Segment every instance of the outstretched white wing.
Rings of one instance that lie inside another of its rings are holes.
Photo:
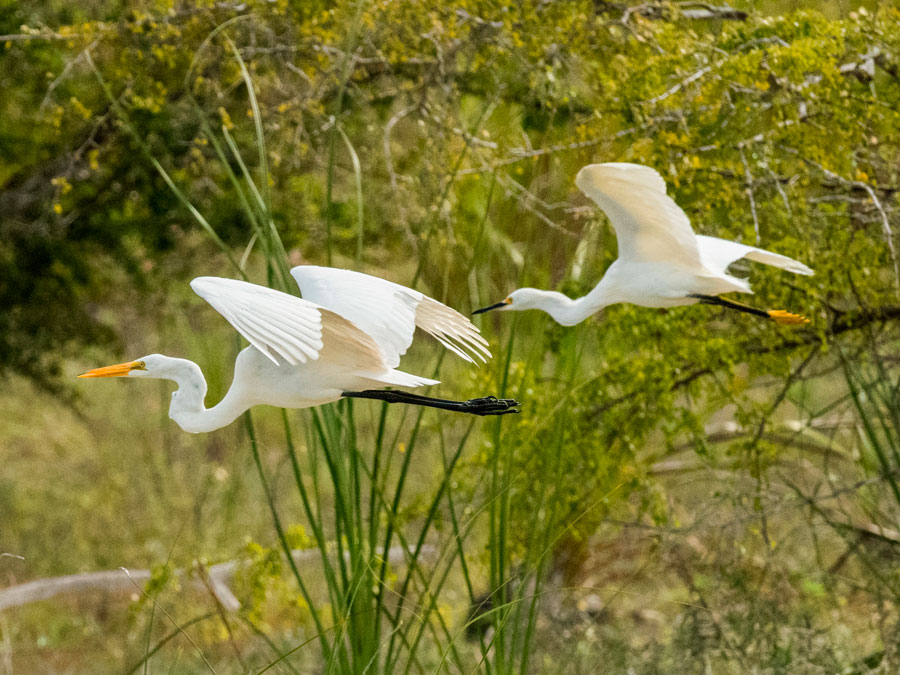
[[[808,275],[814,275],[813,270],[804,264],[792,258],[758,248],[722,239],[698,234],[696,238],[702,262],[708,269],[719,272],[725,272],[728,266],[740,259],[745,258],[749,260],[777,267],[797,274]]]
[[[700,260],[694,233],[687,215],[666,193],[665,182],[658,172],[648,166],[626,163],[606,163],[584,166],[576,176],[576,186],[600,206],[608,217],[616,233],[620,259],[637,262],[663,262],[698,268]]]
[[[360,371],[378,373],[388,368],[375,341],[346,318],[306,300],[278,291],[240,280],[212,277],[197,277],[190,284],[197,294],[206,300],[245,338],[258,350],[277,364],[276,355],[292,365],[318,359],[321,353],[334,357],[342,364]]]
[[[467,361],[472,362],[474,356],[483,361],[491,356],[486,343],[477,329],[464,315],[419,292],[380,278],[349,270],[315,266],[298,266],[291,270],[304,298],[333,311],[357,325],[373,338],[380,348],[389,367],[396,367],[412,342],[416,326],[432,335],[445,347]]]

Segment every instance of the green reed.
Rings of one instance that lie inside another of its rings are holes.
[[[260,451],[253,414],[244,416],[245,433],[279,545],[309,613],[317,635],[292,649],[280,652],[267,668],[287,663],[308,644],[317,643],[325,673],[408,673],[447,669],[456,672],[527,673],[542,585],[553,540],[558,496],[553,486],[561,478],[554,472],[541,490],[539,514],[530,533],[525,558],[513,560],[511,549],[512,485],[523,476],[514,474],[514,448],[504,437],[505,419],[470,420],[462,435],[456,433],[460,419],[442,416],[426,433],[435,437],[423,444],[425,411],[379,406],[373,433],[360,434],[354,402],[347,400],[321,408],[281,414],[283,441],[300,507],[318,552],[324,587],[312,588],[293,559],[287,525],[279,510],[286,496],[276,494]],[[194,62],[221,37],[228,54],[238,63],[252,112],[257,162],[252,170],[227,126],[214,127],[199,101],[192,99],[204,136],[218,159],[250,228],[244,253],[236,257],[131,126],[127,114],[93,63],[89,62],[126,129],[187,210],[222,251],[238,275],[246,279],[250,259],[264,262],[268,286],[295,293],[286,253],[272,211],[263,121],[252,76],[237,47],[222,29],[204,43]],[[453,493],[452,478],[476,428],[482,424],[492,443],[488,485],[480,504],[461,503]],[[494,633],[472,649],[463,642],[466,625],[441,613],[440,599],[448,585],[462,585],[471,605],[487,584],[494,607],[484,615],[494,624]],[[438,449],[443,475],[424,501],[422,517],[412,525],[397,519],[411,494],[412,469],[432,460],[421,453]],[[353,166],[357,205],[356,264],[362,262],[364,234],[364,183],[359,157],[335,115],[332,139],[341,138]],[[510,370],[516,348],[514,321],[513,328],[494,364],[500,396],[520,397],[529,383],[523,378],[511,382]],[[556,366],[559,373],[573,373],[578,360],[573,340]],[[328,156],[326,196],[332,197],[337,153],[333,142]],[[480,577],[476,562],[479,543],[490,553],[487,578]],[[526,350],[526,361],[537,371],[543,358],[542,345]],[[561,444],[566,419],[563,413],[555,418]],[[479,229],[479,242],[489,225],[486,212]],[[146,650],[144,666],[163,643]],[[391,551],[400,551],[401,565],[391,563]],[[447,522],[450,530],[443,535],[438,525]],[[278,651],[273,640],[263,634],[269,647]],[[437,375],[442,363],[439,359],[431,375]],[[329,235],[327,260],[332,258]]]

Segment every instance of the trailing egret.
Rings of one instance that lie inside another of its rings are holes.
[[[667,307],[700,303],[722,306],[787,324],[809,323],[806,318],[781,310],[763,310],[717,296],[731,292],[752,293],[748,281],[728,274],[727,267],[742,258],[780,268],[797,274],[812,275],[813,271],[804,264],[785,256],[758,248],[713,237],[695,234],[685,213],[666,193],[665,182],[658,172],[647,166],[625,163],[590,164],[580,170],[575,181],[580,190],[597,203],[606,214],[615,230],[620,254],[593,290],[582,298],[572,299],[559,292],[525,288],[514,290],[504,301],[476,310],[474,315],[496,309],[507,310],[541,309],[562,325],[575,325],[608,305],[619,303],[629,303],[647,307]]]
[[[434,380],[406,373],[395,368],[412,341],[416,326],[433,335],[441,344],[468,361],[490,357],[487,344],[469,320],[452,309],[416,291],[368,275],[342,270],[304,266],[292,270],[308,300],[243,281],[213,277],[198,277],[191,282],[192,289],[211,304],[251,344],[237,355],[231,387],[220,403],[208,409],[203,405],[208,386],[198,365],[189,360],[152,354],[133,361],[95,369],[78,376],[83,378],[127,376],[173,380],[178,384],[169,408],[169,416],[186,431],[194,433],[211,431],[229,424],[250,407],[262,404],[288,408],[312,407],[350,397],[405,403],[480,415],[492,415],[516,412],[517,401],[488,397],[455,402],[397,391],[369,388],[389,386],[415,387],[437,384]]]

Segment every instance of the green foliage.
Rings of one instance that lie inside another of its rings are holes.
[[[671,630],[646,631],[644,651],[624,624],[579,627],[578,659],[584,673],[597,659],[639,672],[831,671],[876,661],[888,669],[897,655],[883,649],[897,632],[895,616],[854,646],[830,621],[830,611],[855,627],[847,602],[862,614],[898,597],[887,554],[860,534],[860,521],[895,531],[898,498],[894,363],[879,356],[897,345],[897,257],[893,234],[900,186],[900,11],[890,5],[829,19],[813,10],[721,22],[684,18],[682,3],[193,2],[188,7],[161,0],[120,5],[53,3],[1,15],[0,32],[17,36],[0,46],[0,70],[7,74],[0,104],[0,370],[55,386],[64,358],[84,358],[84,345],[170,346],[221,363],[228,359],[226,331],[208,328],[182,286],[194,274],[247,275],[289,289],[288,264],[334,262],[409,282],[463,310],[501,298],[521,284],[557,288],[575,296],[592,287],[617,252],[606,219],[573,188],[577,168],[594,161],[622,160],[651,164],[700,232],[764,246],[811,263],[813,279],[793,279],[778,270],[752,266],[759,306],[786,307],[813,319],[794,331],[706,307],[662,311],[616,305],[578,327],[563,330],[542,315],[485,316],[496,359],[480,372],[443,377],[456,395],[486,392],[516,396],[527,403],[520,418],[465,431],[454,423],[369,418],[347,405],[300,417],[305,436],[263,410],[252,438],[252,459],[235,429],[201,445],[150,432],[157,421],[120,422],[51,447],[93,446],[104,460],[88,467],[92,477],[121,450],[119,438],[145,437],[146,462],[120,463],[100,478],[79,480],[74,507],[56,489],[24,487],[10,467],[0,472],[0,508],[14,515],[2,545],[42,561],[32,570],[68,572],[62,546],[81,566],[113,565],[125,552],[163,562],[178,532],[170,511],[194,514],[188,531],[195,550],[226,557],[269,517],[277,521],[277,542],[250,544],[240,553],[251,562],[240,572],[242,616],[253,636],[265,635],[266,664],[324,663],[330,671],[550,672],[560,653],[539,620],[548,578],[578,586],[598,547],[598,531],[624,549],[633,544],[609,525],[623,519],[652,533],[642,599],[671,620]],[[783,514],[786,493],[805,506],[825,489],[859,500],[834,510],[807,508],[811,541],[802,544]],[[467,604],[487,591],[494,631],[471,650],[460,640]],[[201,620],[204,642],[233,670],[229,624]],[[862,588],[848,591],[821,551],[845,545]],[[46,528],[40,517],[51,502],[66,512],[101,513],[94,523]],[[665,477],[666,461],[707,472],[714,487],[688,488]],[[284,556],[313,545],[322,553],[314,585]],[[148,403],[135,393],[103,407],[127,420]],[[742,525],[702,529],[708,501]],[[104,499],[128,513],[146,503],[139,523],[129,519],[126,531],[103,509]],[[847,412],[853,434],[843,429],[823,441],[818,425]],[[807,460],[802,452],[829,457],[844,443],[839,470]],[[739,430],[722,441],[708,430],[725,418]],[[242,487],[240,477],[256,468],[264,491]],[[607,578],[608,604],[632,581]],[[386,547],[400,546],[405,565],[387,564]],[[204,500],[223,505],[222,515],[202,517]],[[222,391],[229,374],[211,371],[213,392]],[[47,454],[17,459],[21,467],[36,468]],[[318,648],[284,656],[311,636]],[[29,447],[37,442],[23,431],[10,438]],[[436,546],[439,563],[427,563],[424,546]],[[800,421],[801,431],[784,431],[782,420]]]

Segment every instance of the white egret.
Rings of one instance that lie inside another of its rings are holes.
[[[577,175],[575,184],[605,212],[615,231],[620,254],[590,293],[578,299],[572,299],[559,292],[525,288],[514,290],[504,301],[476,310],[475,314],[493,310],[543,310],[561,325],[575,325],[608,305],[626,303],[649,307],[668,307],[700,303],[722,306],[787,324],[809,323],[806,318],[781,310],[763,310],[717,296],[729,292],[752,293],[748,280],[728,275],[728,266],[743,258],[804,275],[813,275],[813,270],[792,258],[758,248],[713,237],[695,234],[685,213],[666,193],[666,185],[659,173],[650,167],[627,163],[606,163],[585,166]]]
[[[210,409],[203,405],[208,386],[198,365],[189,360],[153,354],[125,363],[94,369],[78,376],[83,378],[120,376],[167,379],[179,384],[170,401],[169,416],[186,431],[196,433],[210,431],[227,425],[252,406],[263,405],[291,408],[315,407],[344,397],[367,398],[483,415],[517,412],[517,401],[490,397],[451,402],[394,390],[373,389],[387,386],[420,387],[439,382],[395,369],[412,341],[416,326],[433,335],[440,343],[467,361],[490,358],[486,342],[472,323],[454,310],[418,292],[369,275],[344,270],[302,266],[292,270],[307,300],[240,280],[200,276],[190,283],[195,292],[209,302],[251,344],[236,356],[232,385],[222,400]]]

